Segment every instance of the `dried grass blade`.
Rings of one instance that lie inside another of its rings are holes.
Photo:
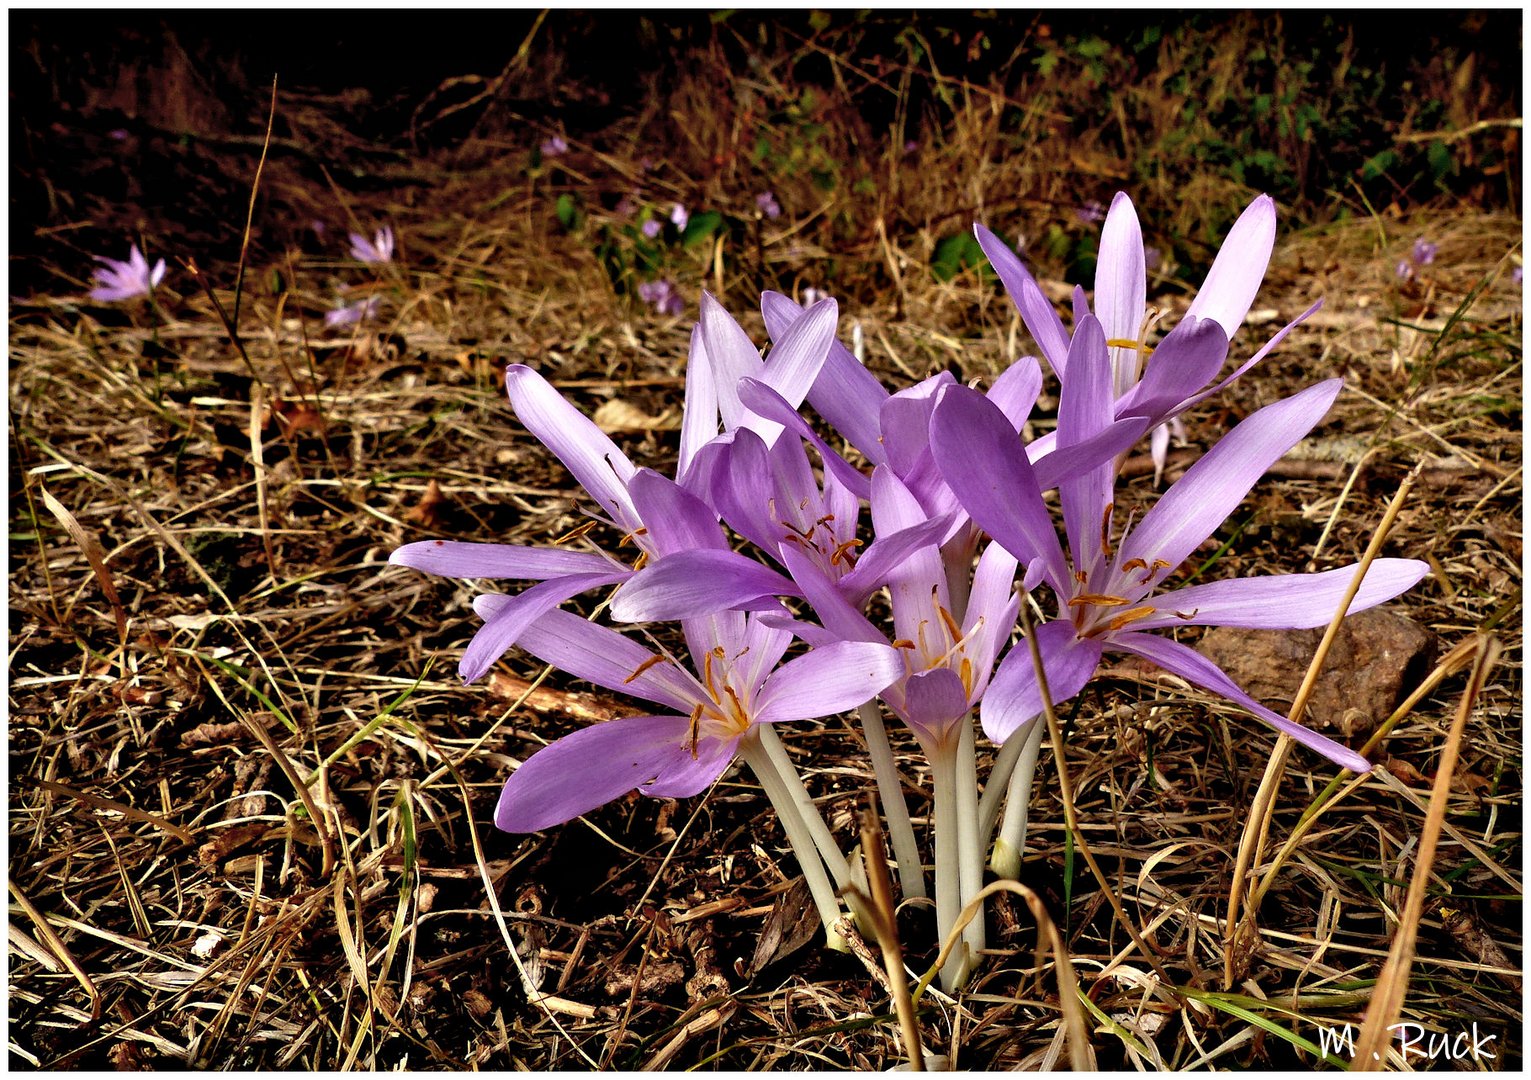
[[[122,648],[121,664],[126,678],[127,646],[127,616],[105,561],[105,555],[98,540],[78,522],[74,515],[44,488],[40,488],[43,503],[79,548],[92,568],[102,592],[112,607]]]
[[[32,903],[13,880],[8,883],[10,891],[18,904],[34,924],[44,944],[80,984],[91,1000],[90,1022],[99,1021],[101,1014],[102,998],[99,990],[49,923],[47,919]]]
[[[1352,1067],[1371,1072],[1381,1068],[1384,1047],[1405,1000],[1429,878],[1446,813],[1452,778],[1456,767],[1465,728],[1490,671],[1502,651],[1498,638],[1492,635],[1481,635],[1476,661],[1446,740],[1421,833],[1413,876],[1390,952],[1377,982],[1357,1040]]]
[[[1279,737],[1251,806],[1242,835],[1230,884],[1224,948],[1224,990],[1231,989],[1236,981],[1236,969],[1244,953],[1243,943],[1252,942],[1254,909],[1241,919],[1241,908],[1245,886],[1252,868],[1261,862],[1268,837],[1279,782],[1294,743],[1291,737],[1283,734]],[[1299,723],[1342,622],[1372,563],[1377,557],[1421,470],[1417,464],[1400,484],[1371,539],[1311,661],[1287,717],[1294,723]]]
[[[193,843],[194,837],[190,831],[161,817],[102,796],[76,790],[60,783],[39,779],[30,779],[33,784],[50,792],[72,798],[91,806],[120,814],[129,819],[147,823],[168,833],[185,843]]]

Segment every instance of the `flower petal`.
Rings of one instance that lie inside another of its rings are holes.
[[[636,530],[641,524],[625,488],[636,470],[620,449],[587,417],[573,406],[535,371],[523,365],[510,365],[506,372],[506,390],[517,416],[525,427],[557,456],[585,490],[624,528]]]
[[[1131,201],[1126,194],[1119,192],[1114,198],[1102,229],[1095,279],[1095,313],[1108,340],[1137,341],[1146,308],[1146,271],[1141,229]],[[1112,346],[1110,357],[1116,396],[1120,396],[1136,382],[1141,366],[1141,354],[1134,348]],[[1076,338],[1081,325],[1076,321],[1075,332]]]
[[[609,558],[596,553],[545,547],[429,540],[402,545],[390,555],[389,562],[429,573],[455,578],[542,580],[571,574],[611,572],[618,569]]]
[[[528,758],[504,785],[495,813],[496,826],[506,832],[534,832],[568,821],[634,790],[675,797],[697,793],[722,774],[732,756],[733,744],[715,740],[699,741],[695,759],[690,750],[690,719],[673,716],[638,716],[598,723],[555,741]]]
[[[1140,383],[1123,398],[1116,409],[1119,415],[1142,415],[1156,422],[1177,412],[1216,375],[1226,361],[1228,349],[1228,338],[1216,321],[1186,316],[1156,347]]]
[[[524,630],[539,617],[574,596],[594,588],[623,581],[630,576],[631,571],[609,572],[603,573],[571,574],[546,580],[506,600],[474,635],[459,661],[459,675],[466,684],[474,682],[517,641]]]
[[[826,629],[841,639],[886,644],[886,637],[870,623],[862,612],[863,599],[859,596],[853,597],[843,587],[845,578],[837,588],[814,562],[794,547],[784,546],[782,552],[783,564],[801,589],[805,598]],[[812,638],[799,634],[806,640],[816,644]]]
[[[653,701],[689,715],[700,694],[691,676],[669,661],[659,662],[657,655],[609,627],[593,623],[570,612],[554,609],[540,616],[520,635],[517,644],[526,652],[564,672],[603,688]],[[474,609],[488,620],[512,597],[486,596],[476,599]]]
[[[863,500],[869,496],[869,484],[866,476],[851,465],[809,426],[797,410],[768,385],[756,379],[746,378],[739,381],[738,392],[742,403],[758,415],[774,421],[813,445],[827,468],[835,475],[836,479]]]
[[[1110,646],[1142,657],[1195,685],[1235,702],[1278,730],[1339,765],[1358,773],[1369,772],[1372,766],[1364,757],[1347,747],[1291,721],[1254,700],[1216,665],[1189,647],[1169,639],[1144,633],[1124,632],[1112,636]]]
[[[939,739],[950,724],[967,716],[970,707],[967,693],[959,676],[948,668],[939,667],[911,675],[904,681],[901,716],[910,725],[920,728],[931,737]]]
[[[677,474],[683,483],[698,450],[719,435],[719,418],[716,386],[711,363],[707,355],[699,324],[693,328],[687,363]]]
[[[1328,625],[1353,578],[1357,564],[1317,573],[1240,578],[1180,589],[1151,597],[1146,602],[1158,609],[1158,613],[1133,624],[1134,630],[1181,625],[1232,626],[1252,628],[1287,629],[1311,628]],[[1387,558],[1374,560],[1346,615],[1351,615],[1383,603],[1410,589],[1429,573],[1429,564],[1416,560]]]
[[[940,545],[948,536],[953,522],[953,514],[945,514],[878,538],[861,554],[854,569],[839,580],[838,590],[854,604],[863,605],[913,553],[930,544]]]
[[[836,340],[831,343],[825,363],[807,394],[807,400],[826,421],[869,460],[875,464],[884,459],[878,439],[877,411],[889,392],[845,346]],[[795,301],[780,293],[768,291],[762,294],[762,312],[769,335],[775,342],[804,310]]]
[[[1336,379],[1314,385],[1260,410],[1239,423],[1172,485],[1122,543],[1118,566],[1137,558],[1149,564],[1159,559],[1176,568],[1228,517],[1272,464],[1304,437],[1326,412],[1341,388],[1342,380]]]
[[[1114,412],[1113,370],[1102,325],[1094,316],[1087,316],[1075,329],[1061,391],[1057,425],[1057,448],[1051,458],[1096,437],[1112,423]],[[1104,519],[1115,478],[1114,463],[1108,457],[1092,467],[1073,469],[1059,479],[1060,502],[1075,568],[1086,569],[1096,561],[1103,550]]]
[[[646,532],[644,548],[660,556],[698,549],[723,549],[726,545],[723,532],[712,509],[698,497],[668,478],[647,467],[637,471],[628,485],[628,494]]]
[[[1016,731],[1031,722],[1043,712],[1042,700],[1030,649],[1025,639],[1013,644],[995,672],[982,701],[980,717],[984,733],[997,744],[1002,743]],[[1079,639],[1072,623],[1067,620],[1055,620],[1034,629],[1052,704],[1056,707],[1079,693],[1098,668],[1103,650],[1101,643],[1095,638]]]
[[[932,450],[941,474],[973,520],[1018,559],[1029,564],[1033,558],[1043,558],[1049,582],[1062,594],[1070,588],[1064,557],[1050,515],[1042,499],[1035,474],[1016,433],[1000,409],[977,392],[955,384],[944,389],[932,415],[930,429]]]
[[[1036,358],[1027,356],[1019,358],[1002,372],[988,390],[986,396],[999,407],[1017,431],[1025,424],[1041,389],[1042,377],[1040,366]]]
[[[834,340],[839,305],[832,299],[826,298],[813,305],[779,335],[772,335],[774,343],[764,362],[761,380],[795,408],[801,404],[825,364],[831,344]],[[774,440],[762,433],[769,445]]]
[[[755,703],[754,719],[758,722],[778,722],[814,718],[851,709],[870,699],[906,672],[900,652],[889,645],[855,641],[844,641],[816,649],[781,666],[765,682]]]
[[[801,596],[801,590],[788,578],[750,558],[729,550],[693,550],[679,552],[662,558],[631,577],[611,599],[611,617],[620,622],[668,621],[701,617],[718,611],[742,608],[776,610],[775,596]]]
[[[1066,364],[1069,340],[1061,319],[1043,294],[1032,276],[1004,242],[983,225],[975,224],[974,231],[980,246],[1021,315],[1023,321],[1046,360],[1060,378]]]
[[[1286,325],[1271,338],[1248,360],[1243,363],[1231,374],[1212,387],[1190,398],[1182,409],[1174,410],[1177,414],[1187,408],[1197,404],[1221,390],[1248,371],[1267,355],[1297,326],[1306,320],[1320,309],[1325,301],[1321,298],[1312,305],[1296,319]]]
[[[1186,313],[1201,319],[1211,319],[1219,323],[1228,337],[1232,338],[1243,322],[1259,289],[1273,249],[1277,219],[1275,203],[1269,195],[1260,195],[1243,212],[1226,237],[1201,288]]]
[[[750,415],[739,400],[737,388],[740,379],[746,377],[760,378],[763,366],[759,351],[736,321],[716,299],[704,290],[701,301],[700,326],[705,352],[713,367],[717,401],[725,431],[747,425]]]

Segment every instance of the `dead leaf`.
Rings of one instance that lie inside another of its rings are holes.
[[[680,423],[673,411],[668,409],[658,417],[650,416],[623,399],[610,399],[598,407],[592,418],[597,427],[607,433],[640,433],[652,431],[679,430]]]
[[[442,524],[445,513],[451,501],[443,494],[437,480],[433,478],[428,481],[427,488],[417,504],[403,514],[405,520],[426,528],[439,528]]]
[[[771,964],[793,953],[811,941],[819,929],[820,921],[805,879],[799,876],[788,889],[779,895],[765,919],[752,961],[750,972],[753,976]]]

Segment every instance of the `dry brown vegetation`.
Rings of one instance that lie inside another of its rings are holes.
[[[499,834],[488,820],[503,778],[541,744],[625,707],[511,652],[480,684],[462,687],[454,665],[474,627],[471,587],[386,565],[394,546],[427,537],[546,543],[582,521],[572,479],[515,421],[500,385],[505,362],[531,362],[646,465],[673,467],[683,366],[698,289],[714,289],[760,342],[759,289],[834,285],[845,331],[860,322],[870,367],[894,388],[941,369],[987,381],[1031,346],[998,285],[970,271],[940,283],[929,270],[938,242],[977,214],[1033,234],[1077,205],[1069,187],[1098,170],[1041,138],[1028,155],[1003,154],[992,93],[955,85],[950,119],[914,151],[870,154],[879,195],[776,184],[786,215],[672,262],[688,314],[658,318],[614,287],[593,246],[625,190],[748,216],[759,181],[746,171],[643,170],[656,144],[700,162],[740,144],[749,108],[799,96],[788,69],[762,66],[731,81],[700,63],[648,107],[573,145],[566,161],[528,168],[531,138],[482,132],[393,168],[394,186],[362,195],[273,165],[256,223],[263,233],[239,296],[239,349],[189,271],[177,266],[157,302],[102,309],[65,285],[11,303],[10,1048],[13,1064],[57,1068],[888,1068],[905,1059],[876,957],[824,953],[768,803],[745,775],[730,772],[705,800],[624,799],[565,827],[530,837]],[[1429,560],[1433,575],[1391,606],[1437,634],[1441,657],[1491,632],[1506,649],[1472,706],[1451,785],[1401,1018],[1439,1030],[1493,1032],[1496,1069],[1521,1062],[1521,311],[1518,217],[1439,202],[1284,229],[1240,354],[1322,295],[1327,305],[1254,372],[1188,416],[1188,448],[1173,452],[1167,483],[1237,418],[1310,382],[1342,374],[1347,385],[1330,417],[1230,520],[1210,576],[1328,568],[1357,558],[1405,475],[1421,470],[1384,552]],[[1143,668],[1116,665],[1063,711],[1080,829],[1153,956],[1138,953],[1068,834],[1048,754],[1034,796],[1025,875],[1062,931],[1086,1004],[1099,1068],[1314,1066],[1318,1025],[1360,1021],[1394,937],[1438,765],[1467,677],[1459,665],[1370,754],[1379,767],[1329,808],[1275,874],[1225,986],[1227,904],[1237,846],[1275,736],[1236,709]],[[991,908],[991,957],[956,1001],[930,990],[919,1004],[925,1045],[961,1068],[1038,1068],[1066,1062],[1056,967],[1025,904],[1001,895]],[[831,720],[783,733],[827,819],[849,847],[871,772],[848,725]],[[401,256],[374,277],[298,234],[318,207],[339,227],[392,223]],[[1300,751],[1281,778],[1271,828],[1278,849],[1335,770]],[[308,155],[348,138],[333,102],[293,95],[280,106]],[[157,254],[196,255],[226,312],[236,308],[231,261],[187,249],[169,216],[146,227]],[[343,279],[382,296],[382,325],[335,333],[321,321]],[[842,160],[882,138],[828,92],[828,145]],[[934,958],[929,914],[908,905],[899,922],[911,971]],[[1212,180],[1186,202],[1226,222],[1252,193]],[[911,738],[894,744],[920,825],[930,776]],[[1178,312],[1189,302],[1172,258],[1151,284],[1151,301]],[[1419,236],[1439,244],[1437,260],[1403,283],[1393,270]],[[580,196],[584,223],[564,229],[554,207],[569,192]],[[1135,468],[1128,498],[1151,499],[1151,474]],[[219,250],[236,251],[243,221],[232,217]],[[1038,266],[1061,300],[1063,268]]]

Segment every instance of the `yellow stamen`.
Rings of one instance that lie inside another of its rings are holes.
[[[953,616],[944,607],[937,605],[937,611],[948,632],[950,639],[954,642],[959,640],[963,637],[961,631]]]
[[[1120,629],[1130,623],[1155,613],[1157,609],[1151,606],[1142,606],[1120,614],[1111,620],[1107,627],[1108,631],[1114,631]]]
[[[1112,554],[1109,542],[1109,526],[1114,507],[1114,503],[1108,503],[1103,510],[1101,525],[1101,536],[1100,543],[1102,554],[1109,559]]]
[[[829,561],[831,566],[838,565],[841,559],[845,559],[849,564],[853,551],[858,547],[862,545],[862,541],[858,539],[852,539],[838,545],[831,554]]]
[[[633,673],[624,679],[624,685],[632,682],[639,678],[642,674],[650,668],[658,664],[665,662],[665,657],[657,655],[653,655],[644,660]]]
[[[1135,558],[1125,563],[1121,568],[1122,573],[1126,573],[1135,568],[1148,569],[1148,564],[1142,558]]]
[[[1115,338],[1106,340],[1107,347],[1114,347],[1131,349],[1142,352],[1146,355],[1150,355],[1154,351],[1142,341],[1130,339]]]
[[[561,545],[582,538],[595,528],[598,522],[591,519],[575,527],[552,542],[556,545]]]
[[[899,649],[914,650],[917,646],[910,640],[901,638],[896,640],[891,643],[894,648]]]
[[[690,753],[694,761],[698,756],[699,724],[704,708],[703,703],[698,703],[693,709],[690,717],[689,738]]]
[[[959,665],[959,676],[967,694],[971,695],[973,687],[973,666],[970,659],[964,656]]]
[[[1068,604],[1070,608],[1083,605],[1106,606],[1123,606],[1131,602],[1123,598],[1111,595],[1095,594],[1082,594],[1071,599]]]

